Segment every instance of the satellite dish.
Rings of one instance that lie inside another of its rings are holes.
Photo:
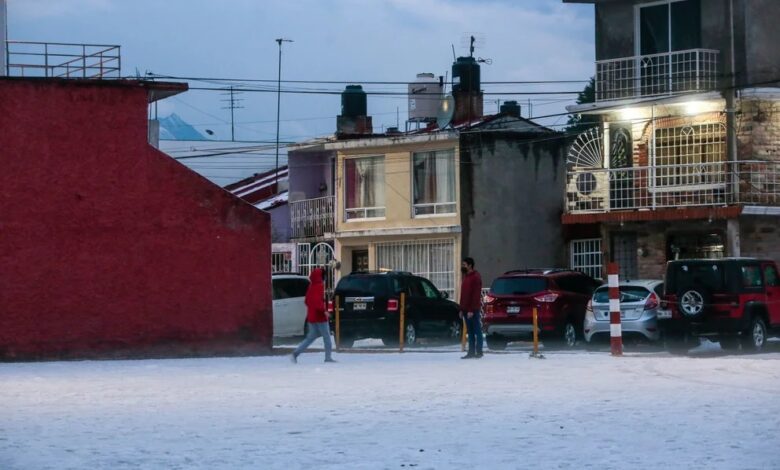
[[[451,123],[454,114],[455,108],[455,104],[453,96],[447,96],[441,100],[437,113],[436,122],[439,129],[443,129]]]

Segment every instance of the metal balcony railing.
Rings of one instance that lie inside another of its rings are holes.
[[[713,90],[717,87],[719,51],[707,49],[691,49],[664,53],[597,61],[595,83],[596,101],[605,101],[670,95],[676,93]]]
[[[86,78],[90,79],[121,78],[121,62],[120,45],[107,45],[60,43],[13,41],[8,41],[6,47],[6,57],[7,75],[12,76],[64,78]]]
[[[751,161],[707,163],[613,169],[596,169],[582,168],[569,170],[567,177],[566,208],[567,213],[585,213],[701,206],[721,206],[735,204],[770,206],[780,206],[780,161]]]
[[[292,238],[296,239],[300,239],[322,237],[328,234],[333,234],[335,230],[335,196],[328,196],[319,198],[294,201],[290,203],[290,212],[292,231]]]

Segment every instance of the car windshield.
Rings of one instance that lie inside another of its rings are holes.
[[[640,286],[620,286],[619,289],[621,302],[637,302],[642,301],[649,295],[649,291],[645,288]],[[609,291],[608,287],[604,286],[596,290],[593,297],[593,301],[596,303],[609,303]]]
[[[370,295],[387,295],[388,287],[388,278],[384,275],[351,275],[343,278],[338,284],[337,290],[347,293],[363,294]]]
[[[522,295],[531,294],[547,290],[547,279],[540,277],[508,277],[506,278],[499,278],[494,281],[491,287],[491,293],[498,295]]]

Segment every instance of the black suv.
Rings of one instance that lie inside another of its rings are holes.
[[[340,313],[340,346],[351,347],[355,340],[365,338],[381,338],[386,346],[397,346],[399,341],[400,323],[400,301],[401,293],[406,293],[404,340],[406,345],[414,345],[420,337],[434,337],[458,340],[461,334],[461,323],[458,304],[448,299],[447,294],[438,290],[429,280],[406,272],[390,271],[388,272],[354,272],[340,279],[334,292],[334,297],[337,297]],[[335,331],[335,315],[331,315],[331,327]]]
[[[687,349],[690,345],[681,340],[689,336],[709,336],[720,343],[721,347],[726,350],[737,349],[741,346],[743,350],[757,352],[764,348],[770,330],[774,329],[780,333],[780,281],[775,261],[746,258],[727,259],[716,260],[701,259],[672,261],[667,264],[665,290],[661,308],[658,314],[659,325],[670,347],[680,350]]]

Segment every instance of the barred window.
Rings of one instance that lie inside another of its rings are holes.
[[[601,239],[582,239],[571,241],[571,268],[582,272],[594,278],[598,279],[602,278],[602,268],[603,262],[601,246]]]
[[[454,297],[455,289],[455,244],[453,239],[445,239],[441,240],[413,240],[397,242],[376,243],[376,265],[379,269],[383,268],[410,272],[414,274],[431,280],[438,289],[449,294],[450,298]]]
[[[670,128],[655,129],[655,187],[700,186],[717,185],[726,184],[726,150],[725,127],[722,123],[707,123]]]

